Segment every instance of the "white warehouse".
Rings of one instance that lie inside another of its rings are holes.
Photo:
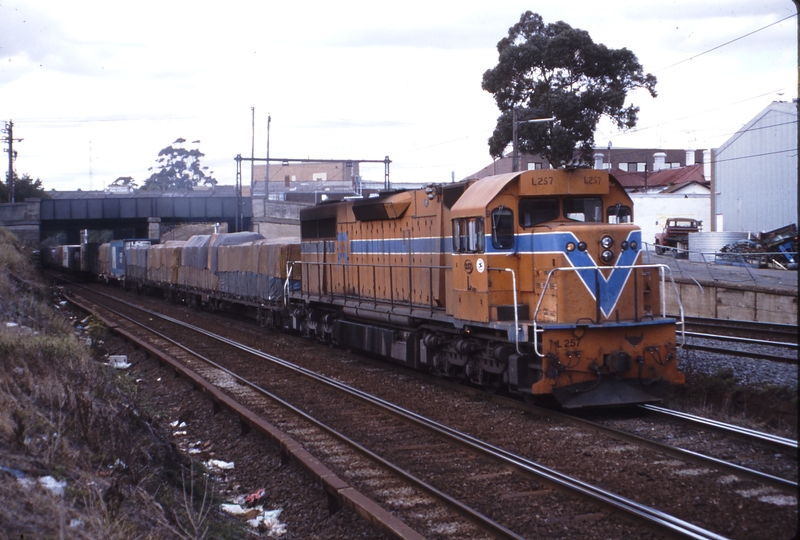
[[[752,232],[769,231],[798,221],[798,111],[796,103],[773,102],[713,153],[711,186],[712,190],[711,210],[715,219],[706,230]]]

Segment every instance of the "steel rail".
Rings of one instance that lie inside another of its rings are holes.
[[[797,357],[793,358],[783,356],[768,354],[760,352],[745,351],[726,349],[711,346],[691,344],[685,344],[682,348],[689,350],[695,350],[727,355],[753,359],[770,361],[782,363],[797,364],[798,360]]]
[[[730,435],[738,436],[749,439],[754,439],[778,449],[791,452],[797,454],[799,441],[754,430],[698,416],[653,405],[639,405],[638,407],[650,413],[668,417],[674,419],[678,419],[685,423],[689,423],[702,428],[710,429]]]
[[[686,317],[685,321],[687,327],[705,327],[738,332],[743,334],[748,333],[754,333],[770,335],[796,337],[798,334],[798,327],[796,324],[774,323],[729,319],[723,319],[696,317]]]
[[[798,343],[783,342],[764,340],[742,337],[692,332],[687,332],[684,334],[688,337],[694,337],[711,339],[715,340],[767,346],[781,347],[789,349],[798,349]]]
[[[652,440],[621,430],[602,425],[577,416],[530,404],[523,404],[516,400],[506,397],[494,395],[485,396],[493,402],[510,406],[542,416],[588,427],[593,430],[601,432],[613,438],[638,445],[684,461],[721,470],[745,479],[759,482],[791,495],[797,494],[799,483],[729,462],[690,450]],[[767,439],[772,438],[781,442],[780,449],[792,453],[792,444],[794,444],[794,454],[797,450],[797,441],[750,430],[755,435],[762,435]],[[484,391],[444,383],[458,391],[484,395]],[[639,407],[658,409],[660,408],[650,405],[643,405]],[[731,434],[725,430],[724,434]]]

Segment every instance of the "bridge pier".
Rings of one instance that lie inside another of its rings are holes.
[[[148,225],[148,239],[152,240],[156,240],[160,239],[161,233],[161,218],[157,217],[150,217],[147,219]]]

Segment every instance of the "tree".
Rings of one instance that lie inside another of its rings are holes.
[[[212,186],[216,185],[217,180],[212,177],[213,172],[205,173],[209,168],[200,166],[200,159],[206,155],[196,149],[187,150],[182,146],[187,140],[179,138],[169,146],[161,150],[157,156],[158,170],[152,174],[145,182],[144,189],[149,190],[166,190],[191,189],[201,183]],[[201,142],[197,140],[193,144]]]
[[[588,162],[592,157],[595,127],[604,115],[622,130],[636,125],[639,108],[633,105],[625,106],[626,95],[633,89],[644,88],[655,98],[656,78],[650,74],[644,74],[636,56],[626,48],[615,50],[594,42],[586,31],[575,29],[562,21],[545,25],[540,15],[526,11],[518,23],[511,27],[507,37],[498,42],[499,63],[483,75],[482,88],[493,94],[501,114],[489,143],[490,155],[500,158],[513,137],[512,121],[513,109],[517,111],[519,151],[531,154],[540,154],[554,165],[571,160],[577,154]],[[520,120],[555,116],[554,123],[524,123]]]
[[[14,198],[16,202],[23,202],[28,198],[35,198],[46,199],[50,196],[45,192],[41,179],[33,180],[28,173],[24,174],[20,177],[14,172]],[[9,186],[4,182],[0,181],[0,202],[10,202],[10,193]]]

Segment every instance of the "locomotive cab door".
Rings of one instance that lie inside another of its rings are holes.
[[[454,298],[453,303],[453,316],[457,319],[481,322],[489,322],[489,315],[487,258],[485,251],[485,223],[483,217],[467,217],[452,219],[453,235],[453,254],[452,258]]]

